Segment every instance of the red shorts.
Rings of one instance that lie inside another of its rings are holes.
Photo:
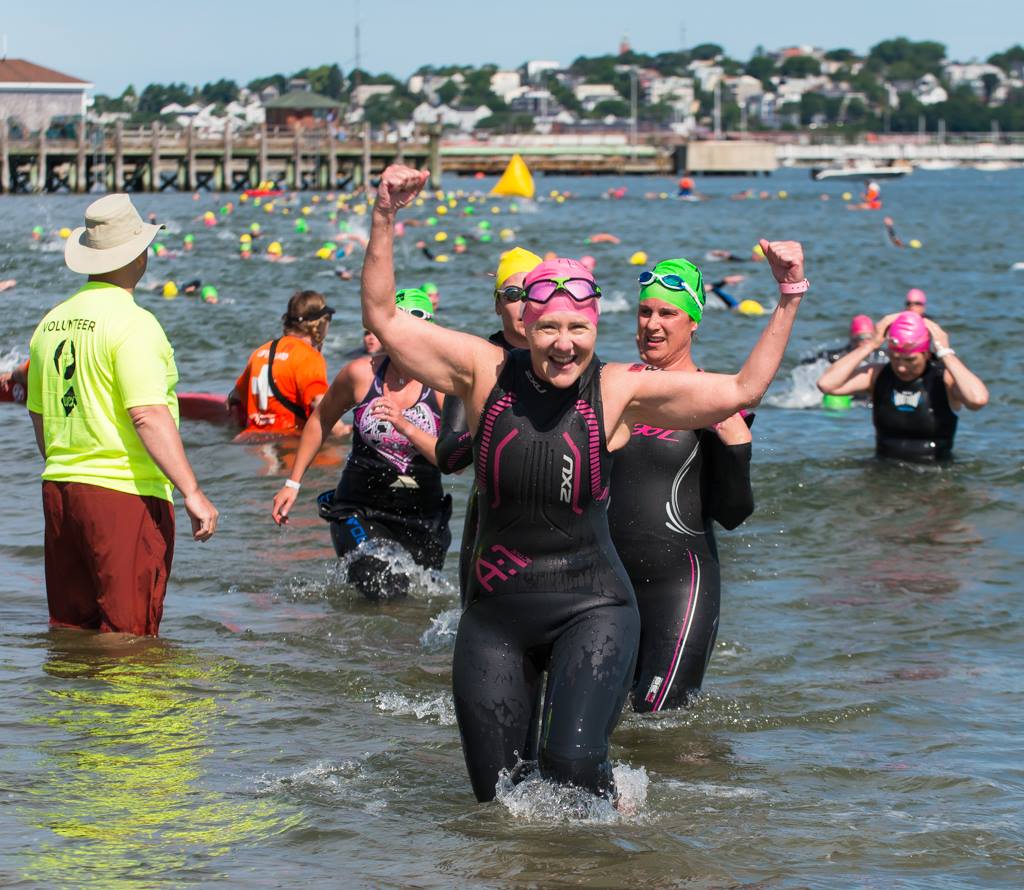
[[[45,569],[50,625],[154,636],[158,634],[173,553],[175,531],[173,505],[162,498],[129,494],[84,483],[43,481],[42,492],[45,527]]]

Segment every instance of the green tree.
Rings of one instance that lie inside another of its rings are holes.
[[[845,63],[853,61],[857,58],[855,54],[852,50],[845,48],[838,48],[825,52],[825,58],[830,61]]]
[[[691,49],[689,54],[693,60],[710,61],[724,54],[724,50],[720,45],[712,43],[706,43],[695,46]]]
[[[1014,68],[1024,67],[1024,46],[1017,44],[1005,51],[1001,53],[994,54],[988,58],[988,62],[1001,68],[1008,73],[1013,73]]]
[[[993,94],[1000,84],[1000,78],[993,73],[989,72],[982,75],[981,79],[984,91],[985,105],[991,105]]]
[[[503,133],[529,133],[534,131],[534,121],[533,116],[527,113],[519,113],[504,111],[492,115],[480,121],[477,126],[482,129]]]
[[[232,102],[237,98],[239,90],[238,84],[234,80],[222,79],[212,83],[207,83],[202,86],[199,92],[203,100],[208,103],[221,103],[226,104]]]
[[[770,79],[775,72],[776,68],[774,61],[769,57],[765,55],[755,55],[748,62],[745,68],[745,73],[759,79],[766,90],[770,91],[775,88]]]
[[[591,112],[589,116],[596,119],[600,119],[608,116],[612,116],[618,118],[626,118],[630,117],[630,105],[624,101],[616,99],[606,99],[597,103]]]
[[[186,105],[193,101],[195,97],[195,90],[184,83],[148,84],[139,98],[137,110],[144,115],[158,115],[161,108],[171,103]]]
[[[254,93],[258,94],[264,89],[269,86],[273,86],[281,93],[285,92],[287,85],[287,78],[281,74],[274,74],[268,76],[257,78],[250,81],[247,85],[247,89]]]
[[[817,59],[809,56],[793,56],[784,60],[779,69],[780,76],[788,77],[801,78],[814,75],[819,75],[821,72],[820,64]]]
[[[891,67],[898,65],[898,79],[916,79],[926,73],[933,73],[941,76],[943,62],[946,52],[945,44],[934,41],[911,41],[904,37],[882,41],[871,48],[866,62],[872,69],[888,75]]]
[[[311,88],[314,92],[337,100],[342,98],[345,85],[345,79],[338,65],[334,64],[329,65],[325,64],[314,68],[305,68],[297,72],[295,76],[308,80]]]
[[[451,104],[458,97],[460,92],[458,84],[449,79],[437,91],[437,96],[441,104]]]
[[[392,94],[371,96],[367,101],[364,107],[364,119],[372,126],[377,127],[387,124],[406,121],[410,119],[416,105],[416,101],[407,96],[394,93]]]

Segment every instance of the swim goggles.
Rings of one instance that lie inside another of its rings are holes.
[[[697,303],[701,307],[705,306],[706,296],[702,293],[698,295],[690,285],[679,275],[670,273],[662,275],[651,271],[645,271],[640,274],[638,280],[640,287],[646,287],[657,282],[668,290],[688,293]]]
[[[403,309],[404,312],[412,317],[429,321],[433,319],[433,314],[422,308],[415,307],[413,308]]]
[[[526,291],[522,287],[515,285],[511,285],[501,289],[495,289],[494,294],[495,298],[500,299],[506,303],[514,303],[522,301],[526,296]]]
[[[921,306],[925,306],[926,304],[920,301],[914,301],[908,300],[905,304],[906,307]]]
[[[576,302],[584,302],[592,298],[601,297],[601,289],[592,279],[576,277],[553,277],[536,280],[527,285],[524,292],[526,300],[539,303],[546,303],[559,291],[564,292]]]

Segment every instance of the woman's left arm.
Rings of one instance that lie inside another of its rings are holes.
[[[989,395],[987,388],[981,379],[967,368],[965,364],[950,347],[948,334],[937,324],[930,319],[924,319],[925,323],[929,330],[937,357],[943,361],[945,368],[944,380],[953,411],[965,405],[969,410],[978,411],[988,403]]]
[[[781,293],[779,301],[756,345],[737,375],[726,375],[679,371],[665,371],[657,373],[631,373],[625,365],[608,365],[609,390],[621,392],[618,402],[622,405],[621,422],[628,424],[638,422],[671,429],[697,429],[720,422],[741,409],[756,406],[770,385],[779,367],[794,324],[802,293]],[[795,285],[804,280],[803,247],[797,242],[768,242],[762,238],[760,245],[780,286]]]

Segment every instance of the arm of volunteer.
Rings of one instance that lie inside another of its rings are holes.
[[[33,426],[35,440],[40,454],[45,461],[46,456],[44,432],[42,415],[30,409],[29,413]]]
[[[188,459],[173,417],[165,404],[133,406],[127,410],[140,440],[154,462],[184,497],[184,506],[192,524],[193,536],[198,541],[206,541],[215,533],[219,513],[200,488]]]
[[[436,463],[443,473],[455,473],[472,464],[472,438],[468,428],[464,404],[462,400],[453,396],[445,399],[442,411],[440,432],[436,442],[435,451]]]
[[[391,359],[405,369],[410,376],[443,393],[469,398],[476,368],[486,362],[492,367],[500,365],[505,357],[501,348],[478,337],[448,329],[398,310],[395,303],[395,280],[393,260],[394,227],[397,211],[415,199],[428,176],[427,172],[396,165],[387,168],[382,175],[372,218],[371,231],[362,271],[361,296],[364,326],[380,339]]]

